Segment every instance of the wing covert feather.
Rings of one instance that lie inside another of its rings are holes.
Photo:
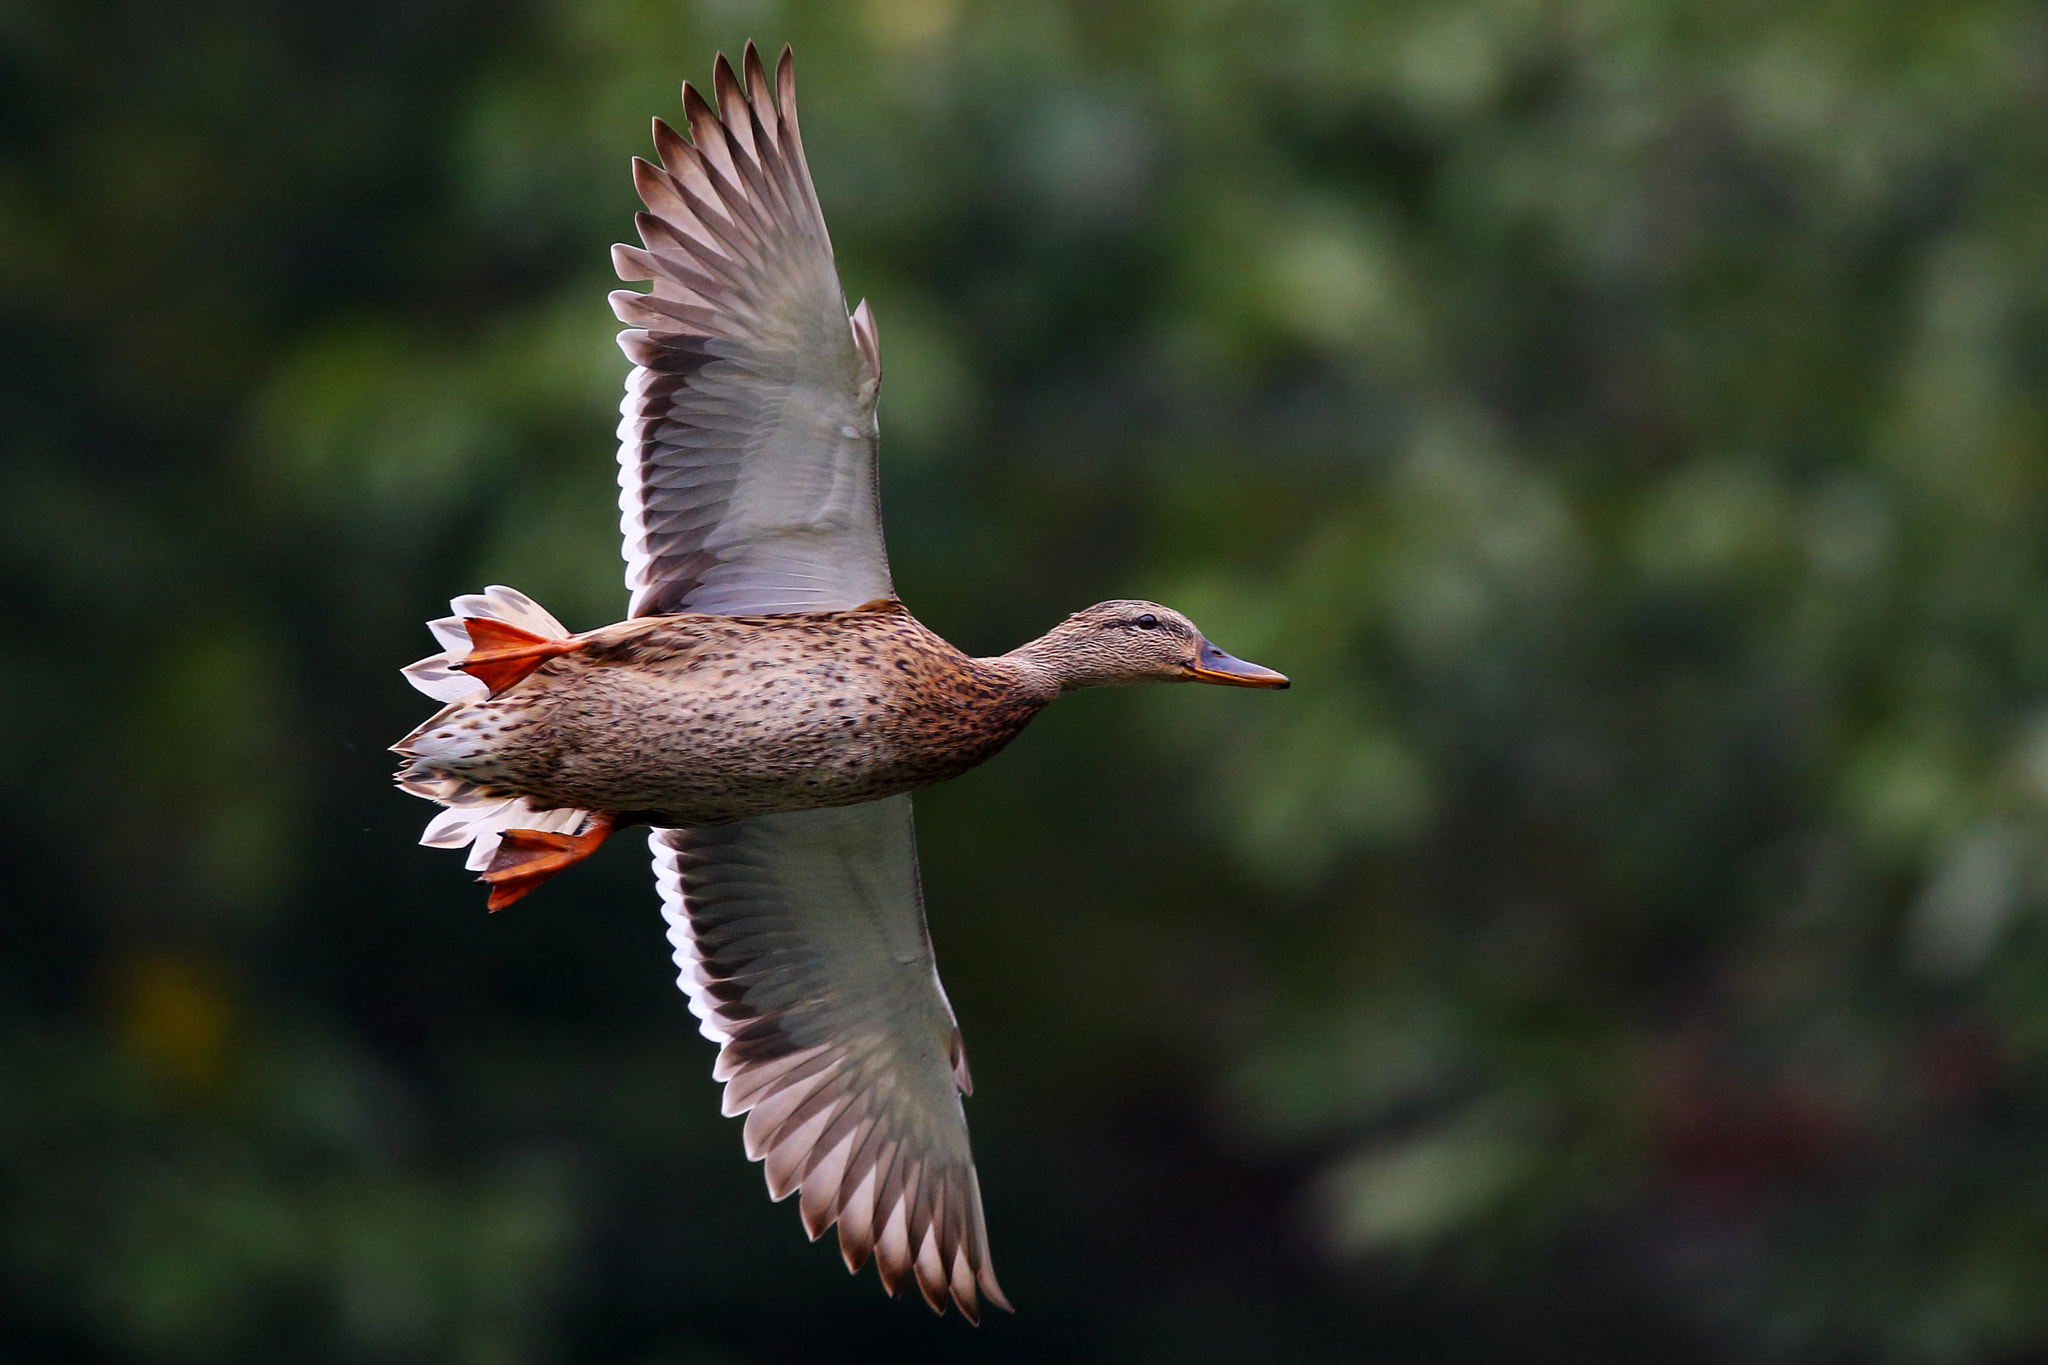
[[[970,1088],[959,1030],[934,966],[918,880],[910,798],[904,795],[855,806],[762,816],[710,828],[657,830],[649,839],[683,988],[706,1036],[722,1045],[713,1076],[725,1082],[724,1112],[747,1115],[743,1137],[749,1158],[762,1160],[772,1198],[797,1193],[805,1228],[814,1239],[836,1221],[849,1270],[872,1258],[889,1293],[911,1278],[940,1312],[949,1298],[970,1320],[978,1317],[980,1297],[1009,1308],[993,1275],[981,1202],[960,1095]]]

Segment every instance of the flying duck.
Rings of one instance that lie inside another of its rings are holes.
[[[682,991],[719,1053],[713,1072],[776,1201],[793,1194],[813,1240],[834,1224],[850,1271],[872,1259],[892,1296],[911,1278],[933,1308],[978,1320],[981,1299],[1009,1308],[994,1275],[961,1097],[972,1090],[960,1031],[933,965],[917,868],[910,793],[984,762],[1057,697],[1087,686],[1186,681],[1284,689],[1286,677],[1218,650],[1184,615],[1149,601],[1103,601],[1001,657],[971,658],[919,623],[896,597],[884,549],[877,488],[879,337],[866,301],[848,312],[799,136],[791,54],[785,46],[772,79],[750,43],[737,72],[720,56],[710,97],[682,87],[689,137],[654,122],[659,165],[634,158],[642,246],[614,246],[618,276],[653,288],[610,294],[631,363],[618,435],[628,619],[574,634],[525,595],[501,586],[451,601],[452,616],[429,623],[441,650],[403,671],[444,708],[397,744],[400,787],[443,805],[420,842],[468,851],[495,911],[588,856],[617,829],[646,825]]]

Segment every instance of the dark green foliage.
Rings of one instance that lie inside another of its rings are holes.
[[[2048,1349],[2048,30],[2038,5],[1001,0],[133,3],[14,4],[0,9],[0,767],[13,803],[0,828],[0,1358],[37,1362],[1069,1360],[2026,1360]],[[398,676],[450,594],[508,581],[582,629],[621,612],[610,436],[624,364],[603,299],[649,118],[747,38],[797,44],[806,138],[850,294],[873,299],[885,348],[885,502],[899,588],[925,621],[973,650],[1001,651],[1098,598],[1151,596],[1185,608],[1226,648],[1294,675],[1287,695],[1157,688],[1069,701],[990,767],[919,799],[933,932],[981,1089],[971,1104],[999,1272],[1022,1313],[971,1332],[846,1278],[744,1164],[672,974],[636,840],[496,918],[451,856],[413,847],[429,808],[391,790],[383,747],[425,713]]]

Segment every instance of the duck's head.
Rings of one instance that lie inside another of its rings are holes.
[[[1212,645],[1186,616],[1156,603],[1139,600],[1118,600],[1100,603],[1073,614],[1042,637],[1020,648],[1011,656],[1056,681],[1060,692],[1088,686],[1191,681],[1260,688],[1288,688],[1286,675],[1237,658]]]

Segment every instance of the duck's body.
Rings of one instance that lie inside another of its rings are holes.
[[[621,279],[651,281],[650,291],[612,294],[630,360],[618,455],[630,620],[577,635],[510,588],[454,599],[452,616],[429,623],[443,650],[404,671],[445,708],[399,744],[401,787],[442,804],[421,842],[469,851],[499,909],[590,854],[620,825],[645,823],[682,988],[718,1054],[727,1114],[746,1113],[745,1142],[778,1199],[796,1192],[811,1237],[834,1225],[850,1270],[873,1258],[890,1293],[913,1281],[934,1308],[1006,1304],[994,1276],[961,1098],[969,1088],[963,1043],[934,967],[918,881],[909,791],[955,776],[1001,750],[1050,700],[1081,687],[1172,680],[1284,688],[1284,676],[1224,655],[1183,616],[1149,602],[1105,601],[1000,658],[972,659],[920,624],[897,601],[882,539],[876,472],[880,339],[865,302],[849,314],[801,147],[788,50],[771,78],[750,44],[739,72],[718,60],[713,101],[684,86],[689,139],[656,121],[660,166],[636,160],[642,246],[613,248]]]
[[[548,660],[503,693],[450,706],[396,747],[411,760],[406,779],[454,778],[475,784],[490,795],[524,795],[535,807],[617,812],[617,822],[679,827],[718,824],[755,815],[860,803],[945,781],[984,761],[1010,742],[1059,690],[1021,659],[968,657],[894,603],[877,609],[748,617],[688,614],[627,621],[572,637],[580,647]]]

